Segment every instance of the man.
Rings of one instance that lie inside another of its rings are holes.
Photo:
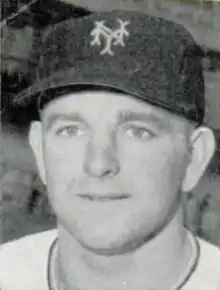
[[[68,20],[51,29],[44,42],[38,68],[36,84],[17,98],[17,104],[25,106],[36,104],[40,118],[31,123],[29,139],[35,156],[42,181],[47,185],[50,202],[56,214],[58,230],[38,234],[4,245],[0,254],[0,282],[3,290],[49,290],[95,290],[99,289],[106,290],[167,290],[173,289],[196,290],[217,290],[220,286],[220,253],[218,249],[204,241],[196,239],[183,225],[183,202],[186,193],[192,190],[204,172],[214,152],[215,143],[212,131],[203,124],[204,110],[204,84],[199,49],[187,31],[177,24],[136,12],[115,11],[98,13],[80,20]]]

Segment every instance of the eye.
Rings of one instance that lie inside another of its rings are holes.
[[[135,125],[129,125],[125,130],[126,135],[133,139],[146,140],[147,140],[155,136],[155,134],[147,128]]]
[[[61,136],[68,136],[66,137],[75,136],[80,136],[84,134],[84,132],[82,128],[79,127],[81,126],[75,125],[65,125],[67,126],[62,126],[62,127],[56,130],[56,135]]]

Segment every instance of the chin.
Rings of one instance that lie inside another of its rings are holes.
[[[67,219],[62,219],[62,227],[67,232],[70,240],[73,239],[83,247],[95,253],[102,255],[118,255],[133,252],[158,235],[163,227],[161,224],[161,220],[165,220],[160,217],[153,219],[145,215],[147,214],[141,215],[138,211],[138,214],[111,215],[110,217],[105,217],[104,215],[94,216],[90,215],[72,216]]]
[[[108,256],[121,255],[131,252],[133,249],[125,242],[116,240],[111,238],[108,240],[107,241],[105,237],[105,240],[93,241],[94,240],[87,241],[89,240],[83,240],[79,241],[83,247],[92,252],[98,255]]]
[[[103,228],[90,229],[92,228],[85,230],[86,229],[82,230],[76,233],[75,231],[74,235],[77,241],[84,247],[91,251],[101,255],[112,255],[118,252],[123,246],[124,242],[121,236],[119,233],[106,229],[108,228],[101,229]]]
[[[73,235],[77,242],[81,244],[82,246],[90,251],[99,255],[122,255],[127,253],[131,253],[140,247],[155,235],[150,230],[149,233],[143,231],[143,230],[139,232],[130,230],[128,228],[122,229],[116,227],[114,230],[102,229],[91,229],[83,231],[81,230],[77,232],[73,231]]]

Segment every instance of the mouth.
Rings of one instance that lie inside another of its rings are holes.
[[[79,194],[78,197],[79,197],[86,200],[95,202],[104,202],[117,201],[127,199],[131,196],[128,194],[117,194],[111,193],[105,194],[99,195],[101,194],[83,193],[81,194]]]

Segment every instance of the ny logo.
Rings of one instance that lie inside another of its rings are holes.
[[[101,46],[101,35],[105,40],[105,47],[101,50],[100,54],[103,55],[105,54],[114,55],[113,51],[112,50],[112,46],[122,45],[120,46],[124,47],[125,45],[124,41],[126,36],[128,37],[131,34],[126,30],[126,26],[130,23],[127,21],[123,21],[120,19],[118,19],[119,26],[120,27],[115,30],[110,29],[110,28],[105,25],[105,21],[97,21],[96,20],[94,29],[91,31],[91,35],[94,39],[90,42],[91,46],[95,46],[96,45]]]

